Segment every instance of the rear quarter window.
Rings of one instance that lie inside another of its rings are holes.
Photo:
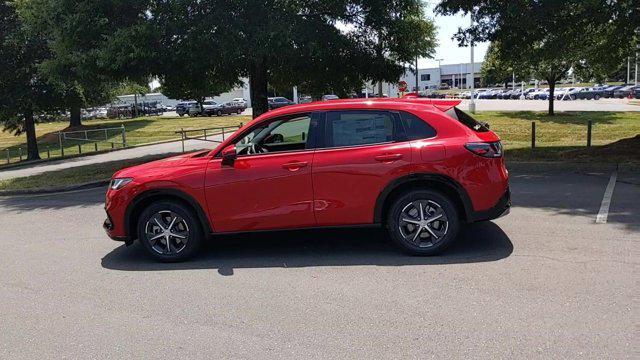
[[[473,118],[472,116],[457,108],[457,107],[453,107],[447,111],[446,110],[446,114],[458,121],[470,129],[477,132],[486,132],[490,129],[482,123]]]
[[[405,112],[400,112],[402,124],[405,130],[406,134],[408,140],[414,140],[430,138],[436,136],[436,132],[434,128],[430,126],[427,122],[412,114]]]

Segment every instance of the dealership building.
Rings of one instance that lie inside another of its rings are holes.
[[[448,64],[433,68],[426,68],[418,69],[418,82],[417,86],[418,90],[436,90],[442,84],[446,84],[451,88],[465,89],[470,88],[472,77],[472,67],[470,63],[459,63],[457,64]],[[409,90],[416,91],[416,78],[415,73],[411,70],[407,70],[401,78],[401,80],[405,81],[408,85]],[[476,62],[473,67],[473,79],[476,87],[480,86],[480,71],[482,66],[482,62]],[[389,96],[394,96],[397,92],[397,86],[392,86]]]

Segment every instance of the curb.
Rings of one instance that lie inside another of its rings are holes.
[[[78,184],[59,187],[45,188],[32,189],[12,190],[0,190],[0,196],[30,195],[47,194],[61,193],[70,191],[88,189],[92,188],[101,187],[109,184],[110,180],[100,180],[96,181]]]

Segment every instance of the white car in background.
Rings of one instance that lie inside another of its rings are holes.
[[[107,109],[103,107],[102,107],[95,110],[95,117],[101,119],[106,119],[107,117]]]
[[[538,89],[530,92],[526,95],[526,99],[530,99],[537,100],[541,98],[541,97],[545,98],[548,97],[549,88],[540,88]]]
[[[233,98],[230,102],[232,106],[234,106],[241,107],[246,109],[247,105],[247,101],[243,98]]]

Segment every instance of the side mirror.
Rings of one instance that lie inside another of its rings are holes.
[[[222,158],[222,165],[225,166],[233,166],[237,156],[235,145],[234,146],[233,144],[228,146],[223,149],[221,154]]]

